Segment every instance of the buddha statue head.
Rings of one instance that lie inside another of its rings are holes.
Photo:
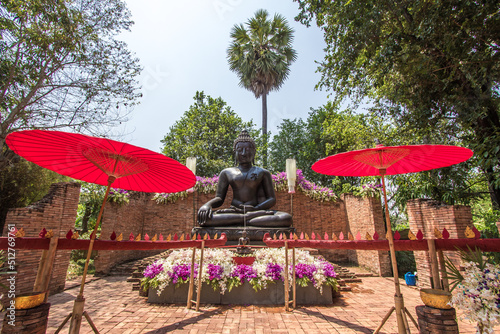
[[[251,136],[249,135],[247,130],[242,130],[238,137],[236,139],[233,144],[233,149],[235,153],[236,164],[243,164],[254,163],[254,159],[256,152],[256,146],[255,142]]]

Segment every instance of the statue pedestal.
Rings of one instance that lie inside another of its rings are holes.
[[[207,233],[212,239],[217,234],[218,237],[220,237],[222,233],[225,233],[228,241],[238,241],[240,237],[242,237],[244,229],[242,226],[230,226],[226,227],[194,227],[191,232],[191,236],[195,234],[201,234],[202,238]],[[295,233],[295,228],[291,227],[256,227],[252,226],[250,227],[246,227],[246,235],[250,241],[257,241],[262,242],[265,233],[269,233],[271,237],[276,234],[278,238],[280,234],[285,233],[289,239],[290,233]]]

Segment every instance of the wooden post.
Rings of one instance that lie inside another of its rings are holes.
[[[439,273],[439,269],[435,244],[435,240],[433,239],[429,239],[427,240],[428,244],[429,253],[431,268],[431,272],[433,280],[434,285],[433,289],[441,289],[441,282]]]
[[[285,241],[285,290],[284,296],[285,294],[285,310],[288,311],[289,311],[289,286],[288,267],[288,243],[289,242]]]
[[[401,292],[398,274],[398,270],[391,224],[390,219],[387,196],[386,191],[385,179],[386,169],[379,168],[379,172],[381,176],[383,192],[385,212],[387,233],[387,238],[389,245],[391,261],[393,271],[393,275],[395,287],[395,297],[394,295],[396,317],[398,329],[398,334],[405,334],[409,332],[405,315],[404,311],[404,300]],[[392,314],[392,310],[388,312]],[[382,158],[380,157],[380,158],[382,162]]]
[[[443,288],[445,291],[449,291],[449,283],[448,278],[446,272],[445,260],[444,257],[443,252],[442,250],[438,250],[437,252],[439,260],[442,277]]]
[[[191,262],[191,266],[190,277],[188,294],[187,303],[187,308],[190,309],[192,305],[192,300],[194,284],[194,277],[193,279],[194,273],[195,255],[196,251],[196,247],[193,247],[192,257]]]
[[[293,307],[295,310],[296,306],[296,299],[297,301],[296,294],[296,281],[295,262],[295,246],[292,250],[292,275],[293,293]]]
[[[76,299],[74,303],[73,311],[71,315],[71,320],[70,325],[69,334],[79,334],[82,321],[83,313],[84,311],[85,299],[82,294],[78,294]]]
[[[39,264],[38,270],[34,285],[33,292],[43,292],[48,290],[51,276],[57,248],[58,241],[58,237],[54,237],[50,239],[50,244],[48,250],[43,250]],[[48,291],[45,296],[44,302],[46,302],[48,298]]]
[[[199,311],[200,301],[201,294],[202,288],[202,274],[203,262],[204,248],[205,244],[205,240],[202,240],[201,247],[201,252],[199,265],[198,278],[198,287],[197,294],[196,307],[196,311]]]

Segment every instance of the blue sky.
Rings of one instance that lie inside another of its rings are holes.
[[[200,0],[178,1],[150,0],[125,0],[132,14],[132,19],[135,23],[130,31],[119,36],[139,58],[144,69],[139,79],[144,97],[129,116],[129,121],[118,130],[123,134],[120,140],[159,152],[162,146],[161,140],[175,121],[179,119],[192,103],[196,91],[202,91],[213,97],[221,97],[245,121],[253,120],[257,127],[261,127],[261,101],[256,99],[252,93],[239,86],[236,74],[230,71],[226,58],[226,51],[230,43],[230,32],[234,24],[244,23],[259,9],[266,9],[272,15],[278,13],[284,16],[295,31],[294,47],[298,53],[297,61],[292,64],[290,76],[278,92],[272,92],[268,97],[268,128],[275,134],[282,119],[307,118],[311,107],[318,108],[327,102],[327,92],[313,90],[320,77],[316,72],[317,65],[314,60],[319,61],[323,58],[325,45],[321,30],[315,26],[308,28],[293,20],[298,12],[298,4],[290,0],[257,1],[253,0]]]

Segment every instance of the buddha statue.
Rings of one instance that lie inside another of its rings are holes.
[[[270,172],[267,170],[253,165],[256,149],[255,142],[244,129],[234,142],[233,146],[238,166],[224,169],[220,174],[215,197],[203,205],[199,210],[197,216],[198,224],[203,227],[243,226],[270,227],[289,227],[292,223],[292,216],[285,212],[270,210],[276,204],[276,197]],[[213,211],[224,203],[229,185],[234,193],[230,208]]]

